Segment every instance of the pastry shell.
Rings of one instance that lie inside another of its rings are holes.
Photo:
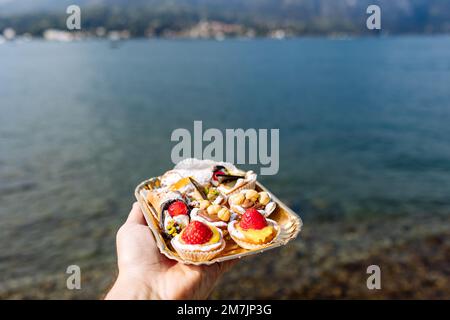
[[[237,220],[231,222],[228,228],[228,231],[232,239],[242,248],[250,250],[256,250],[261,249],[269,245],[275,241],[277,241],[276,240],[280,233],[280,228],[278,224],[274,221],[270,219],[267,219],[267,222],[271,225],[272,225],[275,230],[276,233],[272,240],[266,243],[262,244],[255,244],[233,236],[232,232],[230,232],[230,225],[235,224],[239,223],[238,222]]]

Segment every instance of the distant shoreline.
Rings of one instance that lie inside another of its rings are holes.
[[[281,39],[277,39],[269,37],[255,37],[251,38],[239,37],[228,37],[220,40],[212,38],[200,38],[178,37],[146,37],[140,36],[121,39],[110,39],[103,37],[88,37],[76,38],[68,40],[46,39],[42,36],[28,37],[19,36],[11,40],[7,40],[0,38],[0,44],[18,42],[51,42],[55,43],[84,42],[115,42],[138,41],[168,41],[191,42],[212,42],[235,41],[243,42],[250,41],[275,41],[273,42],[283,41],[314,40],[348,41],[363,39],[367,40],[382,39],[398,39],[421,38],[425,39],[430,38],[446,38],[450,37],[450,33],[442,33],[440,34],[399,34],[375,36],[367,35],[351,35],[339,37],[324,35],[315,35],[293,36]]]

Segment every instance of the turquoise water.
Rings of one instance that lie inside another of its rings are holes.
[[[319,39],[232,41],[194,41],[136,40],[125,42],[114,48],[107,42],[46,43],[38,41],[0,44],[0,272],[4,281],[63,272],[69,264],[94,265],[100,261],[114,260],[114,232],[124,219],[133,200],[133,189],[140,181],[170,168],[171,132],[180,127],[192,130],[194,120],[202,120],[204,128],[280,128],[280,170],[278,175],[261,177],[266,186],[301,213],[306,222],[318,219],[341,219],[356,216],[424,213],[431,214],[449,214],[450,205],[450,37],[406,38],[360,39],[342,41]]]

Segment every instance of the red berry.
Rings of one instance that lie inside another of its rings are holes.
[[[168,210],[169,213],[171,217],[177,216],[180,215],[187,215],[188,213],[188,209],[185,203],[181,201],[176,201],[169,205]]]
[[[213,235],[213,233],[209,226],[199,221],[195,220],[190,222],[188,226],[183,230],[181,237],[184,242],[188,244],[202,244],[206,243],[210,240]]]
[[[240,223],[240,227],[245,230],[250,229],[254,229],[258,230],[262,229],[268,225],[266,220],[264,216],[255,209],[251,208],[246,210],[246,211],[242,216]]]

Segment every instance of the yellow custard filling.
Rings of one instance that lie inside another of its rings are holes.
[[[170,190],[173,191],[179,190],[185,186],[190,183],[190,181],[189,177],[188,177],[178,180],[177,182],[170,186]]]
[[[272,240],[274,236],[274,230],[273,226],[269,225],[260,230],[252,229],[246,229],[248,230],[242,229],[237,223],[236,227],[245,237],[250,242],[257,244],[261,244],[266,243]]]
[[[211,238],[206,244],[211,244],[216,243],[220,241],[220,235],[218,229],[214,227],[215,228],[211,228],[211,230],[213,233],[212,237]]]

